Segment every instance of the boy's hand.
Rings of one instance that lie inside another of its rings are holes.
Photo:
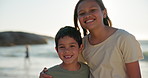
[[[39,78],[51,78],[53,77],[44,73],[48,71],[46,67],[45,67],[41,73],[40,74]]]

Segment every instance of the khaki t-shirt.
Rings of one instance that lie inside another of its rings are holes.
[[[83,40],[84,44],[84,49],[82,53],[84,60],[81,56],[79,60],[82,61],[86,60],[87,63],[90,68],[91,74],[91,78],[128,78],[126,72],[127,71],[125,65],[125,63],[129,63],[133,62],[138,61],[138,60],[143,58],[142,52],[140,46],[138,42],[135,38],[134,36],[123,30],[119,29],[117,31],[104,41],[102,43],[95,45],[91,45],[88,40],[88,36],[90,35],[85,36]]]
[[[50,68],[49,67],[48,71],[45,73],[50,75],[54,78],[89,78],[90,74],[89,68],[86,64],[82,63],[80,63],[81,65],[80,69],[76,71],[70,71],[66,70],[61,67],[59,66],[61,65],[57,65]]]

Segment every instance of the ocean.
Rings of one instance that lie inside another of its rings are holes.
[[[59,59],[57,54],[54,48],[54,41],[49,41],[48,44],[34,45],[29,45],[29,55],[30,55],[29,59],[27,59],[25,58],[26,54],[26,50],[25,45],[14,46],[8,47],[0,47],[0,78],[39,78],[39,75],[41,71],[42,71],[44,67],[48,67],[47,68],[54,66],[52,65],[60,64],[61,62],[61,60]],[[141,60],[140,61],[141,72],[142,74],[142,78],[146,78],[148,77],[147,72],[148,74],[148,41],[139,41],[141,45],[141,46],[145,59]]]

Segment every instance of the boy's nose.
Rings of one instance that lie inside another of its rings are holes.
[[[66,47],[65,52],[70,52],[70,50],[71,49],[67,48]]]

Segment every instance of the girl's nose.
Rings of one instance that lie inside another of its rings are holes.
[[[84,16],[84,18],[88,18],[92,15],[90,13],[86,13]]]

